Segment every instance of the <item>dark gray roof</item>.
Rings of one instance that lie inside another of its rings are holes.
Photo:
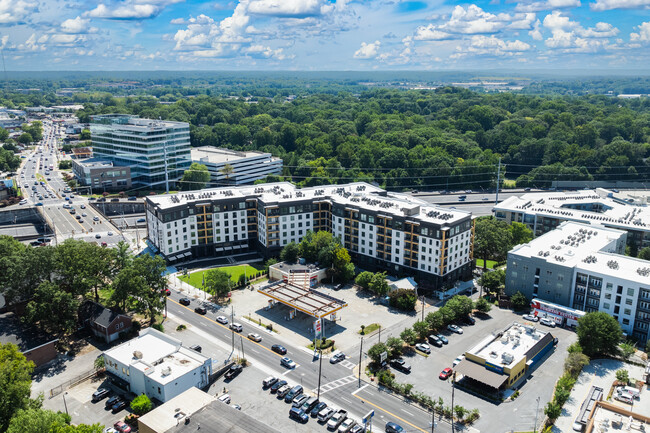
[[[189,417],[191,421],[187,424],[182,423],[166,432],[167,433],[183,433],[196,432],[200,423],[200,433],[280,433],[279,431],[270,427],[265,423],[243,412],[233,408],[229,405],[218,401],[214,401]]]
[[[0,314],[0,343],[6,344],[11,343],[16,344],[23,353],[57,339],[34,328],[21,324],[19,319],[12,312]]]
[[[84,322],[89,320],[103,327],[108,328],[113,321],[122,314],[94,302],[90,301],[86,301],[80,308],[79,315],[81,321]]]

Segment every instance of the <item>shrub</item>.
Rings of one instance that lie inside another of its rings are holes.
[[[516,293],[512,295],[511,299],[511,304],[514,310],[522,310],[527,308],[531,305],[530,304],[527,298],[519,291],[516,292]]]
[[[566,388],[557,387],[555,391],[554,398],[554,402],[560,406],[563,406],[564,404],[568,399],[570,395],[570,390],[564,389]]]
[[[457,405],[454,407],[454,411],[456,416],[459,420],[463,420],[466,414],[467,414],[467,410],[463,407],[459,405]]]
[[[466,423],[471,424],[477,421],[480,415],[479,412],[480,411],[476,408],[470,411],[466,418]]]
[[[144,394],[138,396],[131,402],[130,406],[134,413],[138,415],[142,415],[148,413],[152,408],[152,403],[148,396]]]
[[[616,371],[616,377],[617,381],[621,382],[626,384],[629,383],[629,372],[625,369],[620,369]]]
[[[577,341],[573,343],[567,348],[568,353],[582,353],[582,348],[579,343]]]
[[[479,298],[475,303],[475,307],[479,312],[483,313],[487,313],[491,310],[492,306],[485,298]]]
[[[186,325],[182,324],[181,324],[177,326],[176,331],[182,331],[186,329]]]
[[[547,415],[549,419],[553,421],[559,417],[562,409],[561,406],[552,401],[548,402],[544,409],[545,416],[546,415]]]
[[[392,291],[389,295],[389,302],[390,306],[398,309],[404,311],[412,311],[415,307],[417,300],[415,293],[415,291],[407,289],[400,289]]]
[[[621,354],[625,360],[626,358],[626,360],[635,353],[636,350],[635,345],[629,342],[625,342],[620,345],[621,353]]]
[[[414,345],[416,343],[417,339],[417,335],[413,330],[412,328],[405,328],[400,335],[401,339],[405,342],[410,345]]]
[[[565,361],[564,368],[567,373],[573,377],[577,378],[579,374],[584,366],[588,365],[589,361],[588,357],[580,352],[571,352],[567,357]]]
[[[164,332],[164,328],[162,323],[156,323],[152,325],[152,329],[153,328],[161,332]]]

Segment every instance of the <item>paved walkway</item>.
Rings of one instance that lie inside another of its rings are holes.
[[[563,408],[561,416],[557,419],[552,431],[556,433],[572,431],[572,425],[579,411],[581,405],[592,386],[597,386],[603,388],[604,398],[606,398],[612,384],[616,379],[615,374],[618,369],[627,369],[631,379],[641,380],[643,376],[643,368],[620,361],[608,359],[594,360],[587,366],[583,370],[575,384],[570,396]]]

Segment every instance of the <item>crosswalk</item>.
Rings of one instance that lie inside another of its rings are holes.
[[[350,375],[323,385],[321,387],[320,393],[322,394],[348,384],[354,382],[358,380],[354,375]],[[315,388],[312,392],[316,393],[319,391]]]
[[[340,367],[341,366],[348,369],[354,369],[356,366],[356,364],[346,360],[344,360],[339,363]]]

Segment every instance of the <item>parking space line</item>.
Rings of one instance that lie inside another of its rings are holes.
[[[409,425],[414,428],[423,433],[428,433],[428,432],[422,429],[400,417],[377,405],[373,403],[368,400],[353,394],[353,396],[372,406],[393,417],[404,423]]]

